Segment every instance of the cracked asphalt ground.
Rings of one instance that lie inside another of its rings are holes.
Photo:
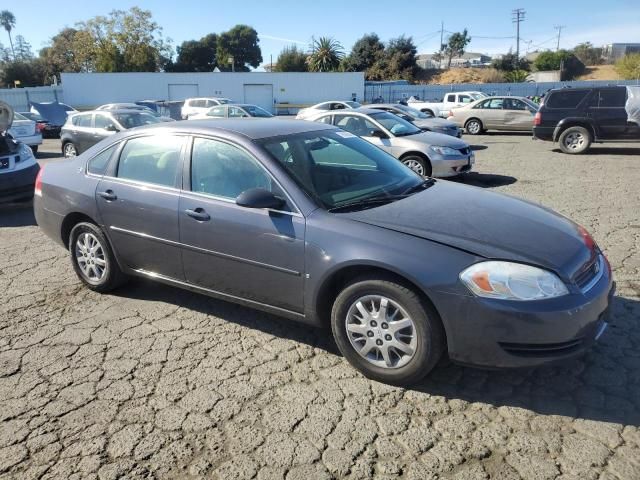
[[[640,145],[596,146],[590,155],[569,156],[554,152],[551,144],[531,141],[527,135],[492,135],[467,139],[477,144],[478,172],[465,181],[539,202],[575,219],[593,233],[611,261],[619,287],[612,314],[613,325],[585,357],[557,366],[525,371],[483,371],[442,363],[429,379],[412,389],[395,388],[364,379],[338,353],[328,333],[199,295],[140,280],[133,281],[113,295],[100,295],[83,288],[73,273],[66,253],[37,230],[29,207],[5,206],[0,212],[0,285],[0,478],[111,478],[324,479],[432,479],[640,479]]]

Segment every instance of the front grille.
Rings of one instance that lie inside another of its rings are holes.
[[[466,148],[459,149],[462,155],[469,155],[471,151],[472,150],[468,147],[464,147]]]
[[[600,255],[598,255],[584,266],[579,273],[575,275],[573,279],[575,283],[581,290],[588,286],[598,275],[601,269],[600,260]]]
[[[582,337],[568,341],[559,343],[545,344],[506,343],[499,342],[499,345],[507,352],[513,355],[532,357],[557,356],[571,353],[581,347],[583,343]]]

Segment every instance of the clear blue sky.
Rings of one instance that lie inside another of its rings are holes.
[[[43,1],[23,0],[6,5],[18,18],[14,34],[22,34],[37,52],[62,28],[117,8],[126,9],[135,5],[152,11],[155,20],[163,27],[165,36],[171,38],[175,46],[188,39],[197,39],[208,33],[225,31],[239,22],[251,25],[258,31],[264,63],[268,63],[287,44],[298,43],[304,48],[313,36],[334,36],[348,50],[356,39],[368,32],[376,32],[383,41],[404,34],[412,36],[420,53],[432,53],[438,48],[440,24],[443,20],[445,30],[457,31],[467,27],[473,40],[468,50],[486,53],[501,53],[516,45],[514,38],[483,38],[482,37],[515,37],[515,28],[511,21],[511,10],[518,7],[526,8],[526,18],[521,27],[521,50],[540,48],[555,48],[556,24],[564,25],[560,47],[569,48],[583,41],[591,41],[596,45],[614,42],[640,42],[640,0],[553,0],[503,2],[406,0],[397,2],[374,0],[226,0],[183,0],[177,1],[143,0],[137,1],[111,0],[106,2],[67,0]],[[0,41],[8,47],[6,32],[0,30]]]

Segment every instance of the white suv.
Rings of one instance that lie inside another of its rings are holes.
[[[225,98],[205,97],[199,98],[189,98],[185,100],[181,110],[181,115],[182,119],[189,119],[190,116],[198,114],[205,114],[211,107],[230,103],[229,99]]]

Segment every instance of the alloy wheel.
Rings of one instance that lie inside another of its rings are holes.
[[[354,301],[348,310],[345,321],[345,326],[350,343],[358,354],[375,366],[389,369],[403,367],[413,358],[417,347],[417,337],[415,325],[413,320],[402,306],[388,297],[380,295],[369,295],[358,298]]]
[[[421,162],[415,159],[411,158],[408,159],[403,161],[403,164],[408,167],[419,175],[424,176],[424,168]]]
[[[64,147],[64,156],[67,157],[72,157],[77,155],[77,152],[75,146],[71,143],[67,143]]]
[[[585,138],[583,134],[579,132],[572,132],[565,136],[564,142],[565,146],[569,149],[574,150],[579,150],[584,146],[585,142]]]
[[[481,129],[481,128],[480,124],[476,121],[472,121],[468,123],[466,128],[469,133],[474,135],[479,133]]]
[[[94,234],[87,232],[83,232],[77,238],[75,246],[75,255],[77,263],[84,277],[91,283],[98,283],[104,278],[107,267],[107,263],[102,245]]]

